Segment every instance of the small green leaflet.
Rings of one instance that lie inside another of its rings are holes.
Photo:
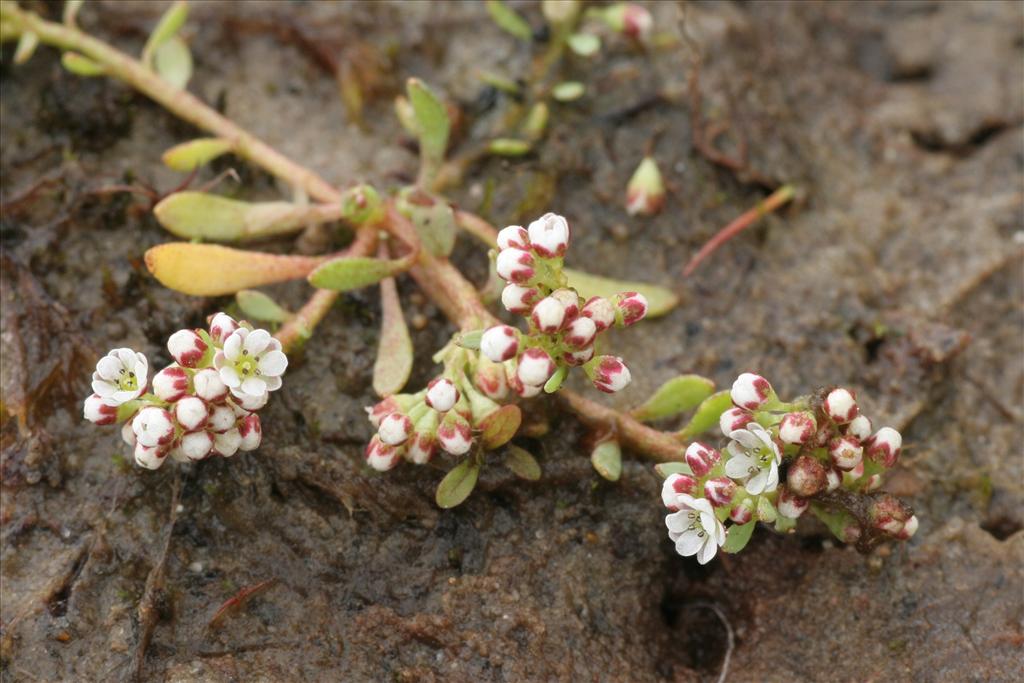
[[[470,494],[475,487],[479,473],[479,465],[472,457],[468,457],[449,471],[441,481],[436,491],[435,499],[438,506],[445,509],[454,507],[462,503]]]

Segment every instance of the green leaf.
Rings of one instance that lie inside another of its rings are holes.
[[[196,168],[204,165],[233,149],[233,144],[227,140],[216,138],[200,138],[174,146],[163,153],[162,160],[165,165],[173,170],[183,172],[191,172]]]
[[[708,397],[700,404],[689,422],[679,433],[680,438],[684,440],[690,440],[716,426],[722,414],[732,406],[731,396],[729,390],[723,390]]]
[[[278,323],[283,323],[292,317],[291,313],[279,305],[268,295],[257,290],[243,290],[236,293],[236,301],[240,309],[248,318],[263,321]]]
[[[547,381],[544,385],[544,391],[549,394],[557,391],[562,384],[568,373],[568,367],[563,365],[558,367],[558,368]]]
[[[182,242],[175,242],[156,246],[145,252],[145,264],[156,279],[170,289],[194,296],[216,296],[235,293],[241,290],[304,277],[325,261],[320,257],[287,256],[235,249],[217,245]]]
[[[499,0],[488,0],[486,4],[488,12],[495,23],[506,32],[519,39],[528,42],[532,40],[533,31],[528,22],[519,14]]]
[[[681,375],[667,381],[642,405],[631,412],[633,417],[642,421],[651,421],[671,416],[691,409],[711,395],[714,389],[713,381],[697,375]]]
[[[415,78],[410,78],[407,82],[407,94],[415,115],[420,147],[421,163],[421,174],[420,185],[427,186],[443,161],[447,147],[450,128],[450,124],[446,106],[423,82]]]
[[[497,138],[492,140],[488,143],[487,150],[490,154],[498,156],[515,157],[524,155],[530,152],[532,148],[532,144],[528,141],[511,138]]]
[[[479,465],[471,458],[466,458],[447,473],[440,483],[436,491],[435,499],[438,506],[445,509],[449,509],[462,503],[470,494],[475,487],[479,472]]]
[[[493,450],[505,444],[514,437],[521,424],[523,414],[517,405],[505,405],[490,414],[477,425],[481,432],[481,441],[485,449]]]
[[[398,259],[380,259],[369,257],[341,257],[327,262],[320,266],[309,275],[308,280],[314,287],[339,291],[350,291],[374,284],[384,279],[405,271],[412,265],[413,259],[409,257]]]
[[[143,63],[150,65],[157,50],[168,41],[175,36],[184,24],[188,15],[188,4],[183,0],[178,0],[166,11],[148,38],[142,54]]]
[[[433,256],[446,257],[450,254],[454,247],[457,231],[457,226],[453,209],[445,200],[415,188],[408,188],[399,195],[397,207],[414,225],[423,248]]]
[[[139,399],[135,399],[125,402],[118,406],[116,414],[116,421],[119,423],[123,422],[131,418],[138,411],[142,408],[145,402]]]
[[[477,72],[477,76],[483,83],[503,92],[518,96],[521,92],[521,87],[517,82],[501,74],[492,71],[484,70]]]
[[[93,77],[105,75],[106,71],[103,66],[91,60],[76,52],[67,51],[63,53],[61,60],[62,66],[68,71],[76,75],[86,77]]]
[[[386,277],[381,283],[381,302],[382,314],[381,333],[374,366],[372,383],[375,391],[382,398],[400,392],[408,381],[413,365],[413,346],[403,314],[394,279]]]
[[[602,442],[595,447],[591,454],[591,461],[592,465],[599,475],[610,481],[618,481],[621,475],[622,467],[622,463],[621,448],[618,442],[613,440],[610,440]]]
[[[604,277],[573,269],[565,268],[563,271],[568,278],[570,286],[574,288],[586,299],[597,296],[613,299],[615,294],[626,291],[635,291],[641,293],[647,298],[649,306],[646,318],[655,318],[664,315],[679,303],[678,297],[671,291],[662,287],[640,282],[620,280]]]
[[[654,467],[657,474],[664,479],[668,478],[671,474],[680,474],[693,475],[692,470],[687,463],[679,461],[658,463]]]
[[[524,449],[515,445],[510,444],[507,448],[504,464],[518,477],[529,481],[536,481],[540,479],[542,474],[541,468],[534,456]]]
[[[729,553],[736,553],[742,550],[748,543],[757,524],[757,520],[752,520],[744,525],[731,525],[727,532],[726,541],[722,548],[723,551]]]
[[[191,77],[193,69],[192,57],[188,46],[181,38],[174,36],[162,44],[155,52],[153,58],[154,69],[160,77],[178,89],[184,89]]]
[[[24,31],[21,35],[17,44],[13,58],[15,64],[22,64],[26,62],[31,58],[39,44],[39,39],[36,33],[29,31]]]
[[[601,44],[600,38],[594,34],[586,33],[573,33],[568,38],[568,47],[576,54],[583,57],[589,57],[594,55],[600,50]]]
[[[159,223],[173,234],[186,239],[199,239],[222,242],[230,242],[290,233],[301,229],[311,223],[319,223],[336,218],[336,208],[323,205],[303,206],[286,202],[265,202],[251,203],[200,192],[184,191],[169,195],[154,207],[154,213]]]
[[[551,94],[554,99],[561,102],[570,102],[578,99],[585,94],[585,85],[576,81],[569,81],[556,84],[552,89]]]

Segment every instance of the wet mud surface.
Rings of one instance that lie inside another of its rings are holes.
[[[15,69],[6,45],[0,70],[2,218],[2,584],[0,657],[3,681],[119,680],[131,676],[142,632],[137,605],[146,595],[155,626],[139,668],[145,681],[711,681],[728,655],[729,681],[1012,681],[1024,675],[1024,527],[1022,209],[1024,205],[1024,10],[1019,3],[798,3],[655,3],[658,29],[686,38],[676,48],[646,52],[612,38],[598,59],[568,61],[564,74],[588,83],[589,94],[576,105],[557,107],[545,145],[526,159],[475,164],[451,198],[503,224],[555,209],[575,224],[570,266],[674,287],[684,305],[614,342],[633,367],[634,385],[614,400],[634,404],[673,373],[699,372],[725,385],[742,370],[759,369],[786,396],[835,382],[856,388],[872,418],[903,430],[906,449],[887,487],[913,503],[922,524],[913,541],[863,556],[836,543],[811,519],[786,538],[761,530],[745,551],[702,567],[676,556],[663,531],[657,479],[647,463],[630,461],[617,485],[600,480],[585,457],[583,426],[550,403],[550,436],[521,442],[540,458],[546,476],[536,485],[517,481],[496,465],[464,506],[443,513],[432,504],[439,472],[409,466],[381,476],[361,464],[379,312],[375,291],[346,294],[317,331],[264,413],[264,445],[255,453],[152,473],[129,466],[116,433],[83,423],[80,408],[95,358],[113,346],[131,346],[164,364],[166,336],[225,305],[165,291],[144,270],[143,250],[169,239],[148,212],[154,194],[174,190],[182,178],[159,165],[161,151],[196,133],[119,84],[67,75],[49,48]],[[198,5],[187,28],[197,67],[190,89],[271,143],[340,185],[363,179],[391,188],[413,177],[417,163],[391,112],[391,98],[408,75],[421,76],[463,107],[462,146],[486,138],[502,104],[475,79],[477,67],[525,74],[529,52],[489,23],[482,5],[418,3]],[[701,244],[780,181],[798,185],[802,200],[731,242],[684,282],[681,267]],[[84,27],[137,52],[160,9],[156,4],[101,2],[81,13]],[[629,218],[622,208],[625,184],[650,140],[671,190],[665,211],[654,219]],[[694,150],[689,78],[698,50],[704,125],[729,125],[718,146],[734,157],[745,142],[748,167],[733,173]],[[453,329],[403,280],[406,312],[423,314],[414,385],[430,376],[429,357]],[[332,69],[358,62],[367,98],[361,129],[346,112]],[[288,196],[265,173],[243,166],[217,190],[249,199]],[[484,254],[464,236],[454,258],[478,283],[485,277]],[[298,282],[272,289],[287,305],[300,306],[308,288]],[[224,601],[255,585],[255,595],[209,625]],[[166,551],[162,581],[151,572]],[[286,239],[260,248],[295,248]]]

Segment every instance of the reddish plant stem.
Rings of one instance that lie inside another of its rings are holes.
[[[722,229],[714,236],[692,257],[683,270],[683,276],[688,277],[699,265],[706,258],[722,245],[745,229],[756,223],[760,218],[789,202],[795,195],[795,188],[790,185],[784,185],[754,207],[746,212]]]
[[[655,429],[643,424],[627,414],[609,407],[601,405],[567,389],[561,389],[558,394],[587,426],[596,429],[611,429],[621,443],[657,462],[679,461],[683,460],[684,449],[682,445],[672,434]]]
[[[469,234],[475,237],[483,243],[493,248],[497,248],[497,237],[498,231],[483,218],[472,213],[460,210],[455,211],[456,224]]]

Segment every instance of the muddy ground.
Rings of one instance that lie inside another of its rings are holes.
[[[97,192],[118,183],[172,190],[182,178],[159,165],[160,152],[196,133],[120,85],[68,76],[50,48],[16,69],[5,45],[0,75],[3,284],[2,680],[103,681],[130,677],[140,638],[137,605],[166,544],[166,582],[155,594],[156,627],[139,668],[146,681],[712,681],[728,658],[729,681],[1012,681],[1024,676],[1024,455],[1022,451],[1024,164],[1024,6],[1018,3],[708,3],[651,5],[659,29],[686,41],[648,53],[609,39],[600,58],[567,62],[564,72],[591,87],[581,103],[556,108],[547,141],[535,156],[476,164],[451,197],[503,224],[550,209],[568,215],[576,228],[569,262],[606,275],[647,280],[678,289],[685,303],[667,317],[614,340],[632,366],[635,384],[615,400],[634,404],[672,373],[700,372],[725,385],[741,370],[760,369],[785,396],[833,382],[855,387],[873,417],[904,430],[905,453],[888,486],[914,504],[922,524],[914,540],[864,556],[833,541],[810,519],[785,538],[762,530],[744,552],[703,567],[675,555],[663,530],[656,478],[646,463],[629,462],[618,485],[601,481],[583,455],[584,430],[572,416],[553,410],[551,436],[521,442],[540,456],[546,475],[539,484],[521,484],[495,466],[463,507],[442,513],[431,502],[439,472],[409,467],[381,476],[361,464],[379,309],[374,291],[345,296],[324,322],[264,413],[265,442],[257,453],[152,473],[127,466],[117,434],[82,422],[80,408],[95,358],[114,345],[142,349],[159,368],[168,334],[225,305],[171,293],[148,276],[140,258],[147,247],[169,240],[148,211],[147,195]],[[198,69],[189,88],[285,152],[343,185],[362,178],[390,188],[414,175],[416,162],[391,113],[390,99],[408,75],[420,75],[463,106],[462,149],[487,136],[506,103],[474,78],[475,67],[525,74],[530,51],[492,26],[480,4],[259,4],[198,6],[187,27]],[[782,180],[800,186],[802,200],[732,242],[685,282],[680,267],[706,239]],[[161,8],[155,3],[101,2],[82,11],[83,26],[137,53]],[[627,217],[621,200],[626,181],[650,141],[672,189],[665,211],[653,220]],[[748,167],[733,173],[694,150],[688,76],[699,50],[705,125],[731,124],[719,147],[734,157],[741,138],[750,150]],[[407,295],[405,305],[428,319],[413,336],[420,357],[413,384],[430,377],[429,355],[452,330],[436,309]],[[330,65],[358,63],[369,87],[362,129],[346,113]],[[240,166],[243,186],[226,180],[219,189],[241,197],[270,198],[284,191],[260,171]],[[239,589],[273,579],[277,581],[213,629],[208,620]],[[480,283],[485,272],[483,253],[465,237],[455,260]],[[301,282],[272,289],[283,301],[298,307],[308,290]],[[172,493],[179,476],[181,511],[168,537]],[[291,249],[287,239],[261,248]],[[537,27],[539,10],[523,9]]]

